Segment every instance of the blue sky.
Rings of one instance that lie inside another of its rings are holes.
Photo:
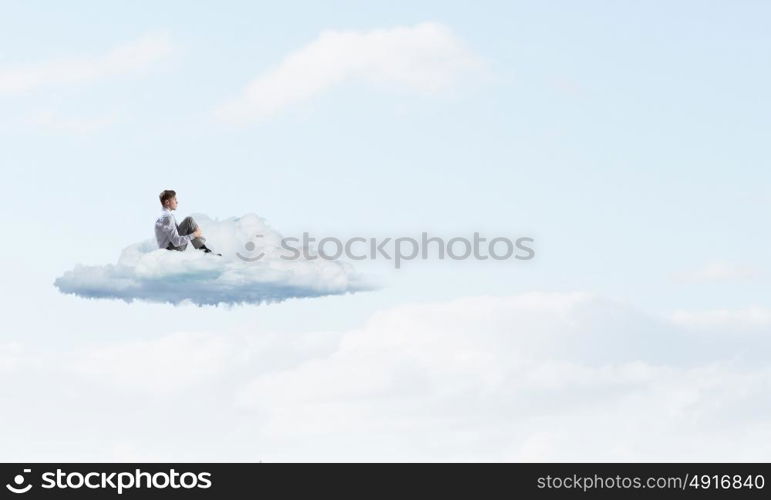
[[[770,207],[768,158],[771,74],[766,60],[771,41],[767,26],[771,6],[762,2],[475,2],[410,2],[406,4],[349,2],[220,3],[216,9],[204,2],[67,3],[3,1],[0,19],[0,73],[68,58],[100,57],[117,47],[149,35],[163,40],[163,54],[140,69],[69,84],[44,84],[18,92],[0,92],[0,162],[5,189],[0,205],[4,238],[0,291],[5,327],[0,330],[0,341],[51,353],[140,339],[152,342],[172,332],[272,332],[349,331],[389,308],[486,295],[499,297],[536,292],[588,292],[664,318],[678,311],[765,311],[768,306],[766,257],[771,249],[765,222]],[[291,301],[275,305],[214,308],[87,300],[57,293],[52,280],[77,263],[96,265],[115,262],[122,248],[151,236],[159,190],[169,187],[179,191],[181,217],[195,212],[221,218],[257,213],[285,235],[303,233],[373,236],[482,233],[534,236],[537,257],[531,262],[479,263],[413,263],[398,271],[374,263],[363,268],[386,278],[387,286],[378,292]],[[447,27],[481,65],[460,75],[444,92],[422,92],[408,86],[352,78],[263,119],[237,125],[216,119],[216,108],[240,95],[251,80],[273,71],[289,55],[315,41],[323,30],[367,31],[414,25],[428,21]],[[56,456],[52,448],[40,444],[41,457]]]

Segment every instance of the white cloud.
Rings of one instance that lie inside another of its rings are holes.
[[[246,352],[236,350],[236,343],[223,337],[194,332],[177,332],[155,339],[123,342],[118,344],[99,345],[75,353],[68,362],[72,371],[81,375],[108,379],[112,383],[119,387],[154,393],[167,394],[191,387],[224,371],[229,363],[233,362]],[[137,371],[138,366],[142,367],[141,371]]]
[[[294,435],[324,443],[328,437],[346,435],[346,451],[357,458],[452,460],[610,460],[733,459],[764,456],[765,446],[753,446],[740,428],[753,428],[763,435],[771,434],[764,405],[757,402],[771,382],[769,363],[742,359],[743,346],[734,346],[729,330],[718,345],[704,345],[703,339],[619,304],[584,294],[531,294],[510,297],[479,297],[438,304],[404,306],[378,314],[362,329],[345,333],[333,355],[313,359],[291,369],[260,375],[238,392],[238,404],[264,418],[262,432],[288,440]],[[754,349],[766,345],[755,339]]]
[[[121,460],[138,454],[161,460],[350,460],[765,461],[769,460],[771,365],[766,358],[770,341],[758,334],[737,343],[729,326],[708,339],[628,306],[582,293],[531,293],[508,297],[474,297],[441,303],[405,305],[379,312],[359,328],[337,332],[269,332],[251,331],[170,333],[155,338],[114,341],[76,347],[64,352],[14,354],[16,373],[24,373],[25,387],[0,386],[0,399],[7,401],[1,418],[9,435],[0,454],[7,458]],[[57,448],[56,436],[79,427],[89,430]],[[48,407],[57,409],[57,419],[40,422]],[[28,412],[31,400],[40,411]]]
[[[726,262],[711,262],[700,268],[684,272],[674,273],[671,277],[676,281],[686,283],[698,283],[719,282],[738,281],[747,280],[759,276],[760,272],[756,269],[749,267]]]
[[[287,55],[279,65],[250,82],[240,97],[220,107],[217,114],[226,121],[241,122],[272,115],[293,104],[307,100],[334,86],[350,80],[358,80],[378,85],[394,84],[425,93],[433,94],[452,86],[463,73],[481,68],[481,63],[447,26],[433,22],[424,22],[415,25],[365,31],[345,30],[325,30],[311,43]]]
[[[167,34],[148,34],[136,40],[118,46],[105,54],[97,56],[76,57],[54,60],[14,67],[0,68],[0,95],[25,93],[42,87],[83,83],[117,75],[127,74],[139,71],[167,57],[173,49]]]
[[[263,219],[253,214],[219,221],[198,213],[194,217],[207,237],[207,245],[221,253],[222,257],[196,250],[190,244],[185,252],[158,249],[155,240],[148,240],[126,247],[115,265],[89,266],[78,265],[55,280],[55,285],[60,291],[88,298],[103,298],[175,303],[189,302],[200,305],[277,302],[291,298],[312,297],[366,290],[371,288],[348,263],[321,259],[287,259],[294,254],[280,247],[281,235],[265,224]],[[265,255],[255,262],[246,262],[237,256],[254,258],[261,253]],[[249,251],[249,244],[260,245]]]

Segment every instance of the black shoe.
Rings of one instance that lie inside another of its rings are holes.
[[[203,245],[199,248],[202,250],[206,253],[214,253],[213,251],[204,245]],[[216,253],[215,254],[215,255],[220,256],[222,256],[222,254]]]

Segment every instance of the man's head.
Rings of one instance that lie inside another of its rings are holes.
[[[178,203],[176,197],[176,192],[173,190],[165,190],[160,193],[159,198],[161,203],[164,208],[171,210],[175,210]]]

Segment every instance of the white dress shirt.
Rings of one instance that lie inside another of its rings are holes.
[[[159,248],[168,248],[169,242],[175,247],[182,246],[191,241],[195,237],[192,235],[179,235],[176,220],[171,210],[165,208],[155,222],[155,232],[156,238]]]

